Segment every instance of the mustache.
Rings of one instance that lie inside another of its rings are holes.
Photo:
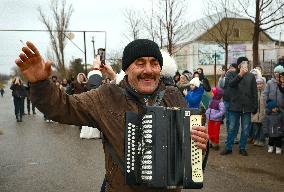
[[[148,74],[142,74],[138,76],[138,79],[151,79],[156,80],[156,76]]]

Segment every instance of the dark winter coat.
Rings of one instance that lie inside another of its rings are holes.
[[[243,77],[239,76],[237,72],[231,72],[230,76],[228,78],[229,85],[230,89],[229,100],[230,104],[229,111],[242,112],[248,112],[255,113],[257,112],[258,104],[258,96],[257,91],[256,80],[254,75],[250,73],[246,73]]]
[[[137,104],[137,100],[145,105],[144,96],[134,92],[130,92],[128,84],[124,81],[125,88],[112,84],[105,84],[96,89],[80,94],[68,95],[48,81],[43,81],[31,85],[31,99],[37,108],[45,114],[51,119],[57,122],[82,126],[85,125],[99,128],[107,140],[113,147],[118,156],[118,158],[123,159],[124,155],[124,141],[125,119],[125,112],[130,111],[137,112],[141,110],[141,106]],[[137,192],[180,191],[180,189],[164,190],[144,188],[145,187],[129,186],[125,184],[124,177],[120,169],[113,161],[109,153],[105,150],[106,171],[107,191],[118,192]],[[175,107],[173,106],[186,107],[186,104],[184,99],[177,88],[169,87],[165,87],[164,84],[160,84],[158,88],[151,96],[148,101],[149,105],[155,104],[155,97],[160,91],[165,90],[165,94],[161,103],[162,106]],[[126,96],[130,93],[131,97]],[[91,81],[92,77],[88,80]],[[98,75],[95,75],[98,79]],[[128,93],[126,95],[124,91]]]
[[[210,92],[211,91],[211,87],[209,81],[205,76],[203,72],[203,69],[202,68],[198,68],[202,71],[199,75],[199,79],[201,83],[201,84],[206,92]]]
[[[26,89],[22,84],[20,85],[16,84],[12,84],[10,88],[12,91],[12,96],[18,98],[25,98],[27,95]]]
[[[280,137],[284,136],[284,117],[282,112],[277,112],[279,113],[271,113],[266,115],[262,125],[263,127],[264,134],[269,136],[270,137]]]
[[[88,84],[84,83],[75,82],[73,85],[73,94],[79,94],[87,91],[88,89],[87,90],[87,85]]]
[[[235,75],[235,72],[229,72],[229,70],[221,80],[218,81],[221,83],[218,83],[220,87],[221,88],[222,88],[224,93],[223,96],[223,101],[229,102],[230,100],[230,92],[231,94],[229,83],[229,79],[233,79]]]

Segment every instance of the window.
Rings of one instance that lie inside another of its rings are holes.
[[[233,37],[238,38],[240,37],[240,29],[238,28],[234,28],[233,31]]]

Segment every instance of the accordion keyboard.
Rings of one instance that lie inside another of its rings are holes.
[[[148,106],[145,111],[145,114],[139,115],[133,112],[127,112],[126,115],[125,139],[124,170],[126,184],[131,185],[142,185],[153,188],[186,188],[199,189],[203,187],[202,152],[202,150],[197,147],[195,141],[192,141],[190,131],[193,126],[201,126],[201,116],[199,110],[184,108],[168,108],[157,106]]]
[[[203,178],[202,163],[202,150],[198,148],[195,141],[191,140],[191,147],[192,165],[192,180],[195,182],[203,182]],[[201,115],[191,115],[190,122],[190,128],[192,129],[193,126],[201,126],[202,122],[202,118]]]

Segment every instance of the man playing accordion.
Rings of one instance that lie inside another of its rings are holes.
[[[17,60],[15,61],[27,81],[31,82],[31,100],[39,110],[45,114],[51,119],[57,122],[81,126],[98,127],[105,137],[104,147],[105,151],[106,181],[106,191],[118,192],[121,191],[125,192],[172,191],[180,191],[180,189],[153,189],[142,186],[130,186],[125,184],[123,172],[115,162],[112,157],[109,151],[105,149],[105,143],[109,143],[112,147],[118,158],[122,161],[124,154],[125,113],[128,111],[139,113],[145,105],[150,106],[156,104],[157,95],[164,90],[164,94],[159,105],[169,107],[187,107],[184,99],[178,90],[172,87],[166,87],[160,80],[160,72],[163,65],[163,59],[161,53],[157,44],[152,41],[144,39],[139,39],[133,41],[126,46],[123,53],[122,62],[122,69],[126,74],[125,78],[119,85],[111,84],[105,84],[101,86],[96,82],[101,82],[102,74],[107,75],[115,80],[115,74],[110,65],[102,65],[98,56],[94,61],[93,67],[88,75],[89,79],[88,86],[94,88],[98,88],[81,94],[67,95],[56,86],[51,83],[48,79],[51,74],[51,61],[45,61],[37,49],[31,42],[27,42],[25,47],[22,48],[22,52]],[[196,141],[198,147],[205,150],[208,138],[206,128],[202,126],[193,127],[191,134],[191,138]]]

